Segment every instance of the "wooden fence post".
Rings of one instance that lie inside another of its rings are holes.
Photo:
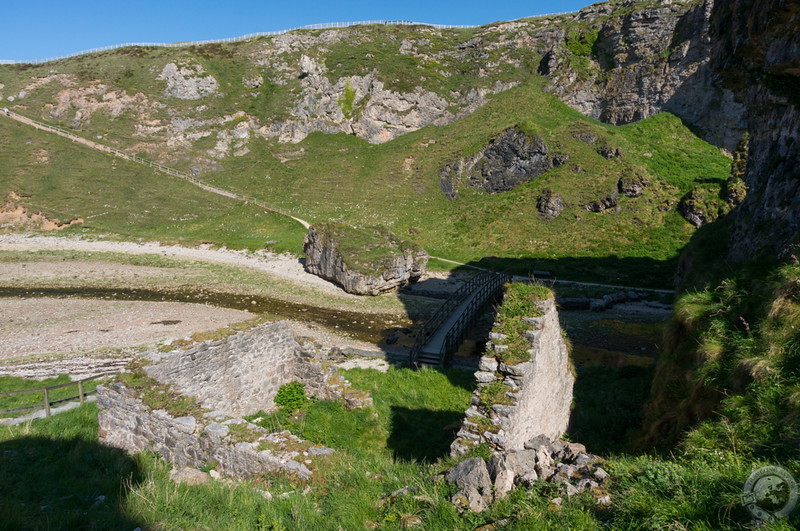
[[[44,391],[44,404],[46,418],[51,416],[50,405],[49,396],[49,392],[47,388],[45,388]]]
[[[78,387],[80,404],[84,404],[84,395],[83,382],[82,380],[78,382]]]

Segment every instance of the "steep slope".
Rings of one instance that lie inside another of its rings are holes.
[[[728,161],[712,147],[695,138],[677,118],[662,115],[617,129],[580,115],[541,90],[547,88],[573,104],[591,91],[604,92],[605,108],[629,99],[642,113],[585,111],[619,123],[652,115],[668,105],[657,99],[689,81],[706,47],[698,48],[696,31],[706,15],[696,2],[638,2],[599,4],[572,15],[527,19],[460,31],[404,26],[365,26],[334,30],[304,31],[234,43],[163,49],[126,48],[42,65],[0,65],[0,96],[17,113],[68,128],[86,137],[185,170],[218,187],[254,197],[310,221],[339,220],[359,225],[385,224],[417,241],[433,254],[469,262],[496,256],[520,272],[544,268],[578,278],[668,286],[678,253],[695,229],[678,214],[679,199],[688,194],[717,198],[728,173]],[[634,85],[641,98],[613,91],[631,75],[642,81],[655,71],[663,71],[662,81]],[[614,68],[604,66],[605,51],[619,53]],[[20,180],[0,193],[27,192]],[[682,52],[662,58],[670,43]],[[93,215],[75,208],[73,217]],[[46,207],[61,209],[57,200]]]
[[[711,18],[714,0],[691,0],[639,2],[627,0],[613,0],[588,7],[563,25],[563,37],[554,40],[553,46],[544,56],[539,70],[552,77],[548,90],[558,95],[569,105],[587,115],[612,124],[630,123],[663,111],[675,113],[701,133],[707,141],[732,151],[746,129],[744,107],[734,96],[734,92],[720,83],[720,76],[714,71],[711,59]]]

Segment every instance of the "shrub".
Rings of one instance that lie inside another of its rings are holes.
[[[281,386],[278,391],[274,401],[276,405],[281,407],[288,412],[293,412],[303,408],[309,400],[305,394],[304,384],[300,382],[291,382]]]

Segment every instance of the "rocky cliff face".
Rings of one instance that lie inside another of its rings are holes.
[[[710,30],[713,43],[712,64],[725,83],[746,104],[749,129],[749,151],[744,178],[747,188],[747,196],[736,211],[735,226],[729,249],[729,259],[746,260],[765,252],[783,253],[800,240],[800,88],[800,3],[795,1],[769,0],[746,1],[734,0],[715,4]]]
[[[645,6],[640,2],[627,1],[605,2],[591,6],[578,13],[546,53],[540,66],[540,72],[552,77],[548,89],[568,104],[583,113],[608,123],[623,124],[639,120],[662,111],[672,112],[699,130],[707,140],[728,150],[733,150],[745,130],[744,107],[735,99],[734,92],[719,83],[719,76],[710,66],[710,20],[714,0],[698,1],[662,0]]]
[[[311,273],[339,284],[349,293],[363,295],[375,295],[396,289],[412,281],[419,279],[424,273],[429,256],[425,251],[416,246],[400,240],[379,229],[356,229],[333,223],[312,225],[306,236],[304,246],[306,257],[306,269]]]

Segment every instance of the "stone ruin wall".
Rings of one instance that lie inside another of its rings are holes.
[[[99,437],[101,442],[133,453],[148,450],[157,452],[165,459],[177,467],[195,467],[213,466],[221,475],[241,479],[260,474],[283,473],[305,480],[311,478],[313,457],[330,454],[333,450],[303,441],[288,433],[270,434],[264,429],[237,418],[218,413],[198,420],[191,416],[175,418],[163,410],[152,410],[137,397],[135,392],[117,382],[109,385],[98,387]],[[235,425],[252,435],[241,441],[230,428]]]
[[[543,315],[524,319],[532,328],[524,334],[530,345],[530,360],[514,365],[509,365],[498,360],[500,354],[506,347],[499,343],[507,337],[493,332],[487,347],[487,354],[482,357],[476,377],[478,386],[472,397],[472,406],[467,410],[465,419],[451,448],[453,456],[465,455],[472,447],[487,442],[494,451],[523,450],[525,443],[542,435],[551,440],[557,440],[563,435],[568,425],[572,401],[574,380],[567,347],[562,334],[555,302],[552,298],[535,303]],[[496,403],[485,403],[484,392],[485,388],[499,382],[510,388]]]
[[[153,449],[175,465],[200,467],[215,462],[218,472],[231,477],[243,478],[253,474],[283,472],[308,480],[311,474],[308,466],[315,456],[333,451],[300,440],[288,433],[273,434],[238,417],[274,408],[274,398],[280,386],[293,381],[303,382],[308,395],[327,400],[343,400],[348,408],[372,404],[366,392],[350,389],[348,382],[336,374],[336,368],[320,355],[313,344],[297,340],[287,323],[277,322],[262,325],[221,340],[205,342],[189,350],[147,354],[146,374],[185,395],[193,397],[207,412],[201,418],[189,417],[174,418],[163,410],[152,410],[137,397],[135,392],[118,383],[98,387],[100,441],[133,453]]]

